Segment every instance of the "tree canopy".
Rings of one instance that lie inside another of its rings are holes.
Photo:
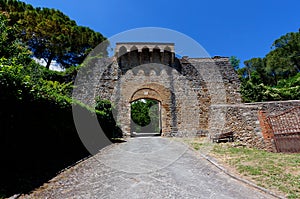
[[[8,61],[12,61],[13,58],[15,62],[26,64],[32,60],[29,58],[30,54],[29,50],[23,45],[22,44],[16,36],[16,32],[18,31],[16,26],[9,27],[8,25],[7,18],[3,15],[0,14],[0,52],[1,58],[5,58]]]
[[[293,33],[288,33],[285,35],[274,41],[273,46],[272,44],[273,49],[266,57],[267,60],[266,65],[266,69],[268,73],[274,77],[276,84],[278,80],[291,77],[297,74],[300,70],[300,33],[298,32],[291,32]]]
[[[16,0],[0,0],[0,10],[2,13],[6,13],[9,19],[9,24],[13,25],[17,24],[20,29],[19,34],[22,41],[27,44],[32,52],[34,57],[45,60],[47,64],[46,66],[48,69],[53,59],[62,66],[66,68],[71,66],[80,64],[85,58],[91,50],[106,39],[102,34],[94,31],[88,27],[78,26],[75,21],[71,19],[60,11],[55,9],[43,8],[35,8],[32,6]],[[107,54],[102,55],[107,57]]]
[[[229,59],[229,60],[231,64],[234,68],[235,70],[239,69],[240,61],[236,56],[231,56]]]
[[[263,58],[253,58],[244,62],[244,67],[237,69],[240,78],[242,83],[241,88],[241,92],[245,102],[257,101],[278,100],[285,100],[300,99],[300,81],[299,77],[300,67],[300,32],[292,32],[286,34],[275,40],[271,47],[271,51]]]

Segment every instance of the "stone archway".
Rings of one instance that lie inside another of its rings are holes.
[[[240,82],[236,73],[230,62],[229,58],[217,56],[214,57],[190,58],[186,56],[180,57],[175,56],[175,43],[139,42],[122,42],[116,44],[114,56],[100,59],[92,58],[78,73],[81,77],[76,79],[76,84],[73,94],[77,100],[92,107],[95,105],[95,98],[98,97],[109,100],[117,106],[118,114],[114,115],[117,124],[122,130],[124,136],[130,135],[130,102],[136,99],[145,98],[145,92],[147,97],[160,100],[164,112],[162,113],[163,123],[163,136],[180,136],[207,135],[210,137],[230,131],[241,131],[235,134],[238,140],[248,145],[260,148],[264,145],[260,132],[259,121],[254,119],[257,117],[257,109],[264,109],[267,107],[275,108],[275,105],[265,104],[254,105],[250,104],[245,105],[241,104],[240,87]],[[292,102],[288,105],[294,106]]]
[[[165,135],[168,132],[170,132],[172,124],[169,112],[170,112],[171,106],[170,108],[171,102],[171,92],[167,89],[163,87],[163,86],[156,83],[149,83],[151,84],[147,84],[143,85],[139,88],[133,93],[129,102],[130,103],[137,100],[142,99],[150,99],[155,100],[159,102],[160,115],[161,129],[161,135]]]
[[[118,114],[114,116],[117,123],[122,130],[124,135],[130,135],[130,103],[135,99],[145,97],[145,93],[148,93],[148,98],[152,98],[160,101],[162,109],[162,135],[167,136],[191,136],[210,132],[213,133],[224,126],[218,119],[221,113],[226,120],[222,110],[211,109],[217,105],[239,103],[241,99],[239,92],[239,81],[237,76],[229,62],[228,58],[221,57],[207,58],[190,58],[186,57],[178,58],[175,55],[174,43],[125,42],[116,44],[115,55],[109,58],[100,60],[90,72],[86,75],[86,79],[78,90],[80,90],[78,97],[82,102],[93,105],[95,97],[99,97],[110,100],[116,107]],[[92,74],[94,90],[89,90],[91,77]],[[93,93],[90,97],[86,97],[86,93]],[[216,123],[220,125],[216,128]]]
[[[160,98],[156,92],[152,90],[148,89],[142,89],[137,91],[132,98],[131,104],[130,108],[131,108],[130,114],[131,120],[130,130],[131,136],[152,135],[152,136],[156,135],[162,135],[162,110],[161,106],[162,102],[158,99]],[[153,91],[156,95],[148,94]]]
[[[120,96],[123,96],[119,99],[118,106],[118,120],[121,127],[123,131],[130,135],[131,131],[130,127],[131,121],[131,105],[130,107],[131,102],[144,98],[156,100],[160,102],[161,112],[161,124],[162,128],[161,136],[167,135],[171,131],[174,124],[174,115],[173,118],[171,113],[172,107],[172,102],[171,100],[173,95],[171,91],[163,85],[154,82],[141,85],[135,82],[127,82],[121,90]]]

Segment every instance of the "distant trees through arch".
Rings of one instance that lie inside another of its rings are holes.
[[[156,100],[152,99],[138,99],[138,100],[131,102],[131,131],[137,133],[160,133],[161,131],[161,119],[160,102]]]

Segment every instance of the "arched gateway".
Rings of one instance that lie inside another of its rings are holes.
[[[145,98],[154,99],[160,102],[161,114],[161,128],[163,136],[189,136],[208,132],[212,118],[210,107],[213,104],[228,104],[240,103],[241,100],[239,92],[239,81],[230,63],[228,58],[221,57],[207,58],[190,58],[184,57],[180,59],[175,56],[175,47],[174,43],[154,43],[134,42],[116,43],[115,54],[112,58],[112,62],[100,78],[95,96],[110,100],[115,104],[117,111],[116,120],[125,135],[131,135],[132,131],[131,126],[130,103],[136,100]],[[212,114],[219,114],[217,111]]]
[[[204,58],[187,58],[189,57],[177,58],[175,55],[175,47],[174,43],[161,43],[127,42],[125,43],[116,43],[115,56],[103,60],[97,65],[104,66],[109,63],[107,67],[100,69],[96,67],[93,73],[99,75],[94,75],[94,90],[84,92],[93,92],[93,98],[100,97],[103,99],[108,99],[114,103],[117,111],[116,117],[117,123],[122,130],[124,135],[132,135],[131,122],[131,102],[141,99],[153,99],[160,102],[161,116],[161,132],[163,136],[190,136],[205,133],[214,128],[222,128],[222,121],[216,122],[215,118],[219,118],[222,114],[222,109],[211,111],[211,105],[234,104],[241,102],[239,90],[239,81],[233,67],[229,64],[229,59],[224,57]],[[91,105],[94,99],[86,99],[85,102],[89,100]],[[216,123],[221,127],[215,127]],[[210,126],[214,122],[214,127]],[[218,117],[214,117],[217,113]]]
[[[235,71],[226,57],[201,58],[175,57],[175,43],[127,42],[116,44],[114,56],[106,58],[98,58],[106,47],[101,46],[93,51],[83,64],[76,77],[72,95],[74,99],[91,107],[95,106],[96,98],[108,99],[115,105],[116,111],[113,115],[117,124],[122,130],[124,136],[132,135],[133,128],[141,130],[131,122],[131,104],[141,99],[151,99],[156,101],[152,104],[159,104],[159,127],[162,136],[188,136],[207,135],[215,141],[227,135],[246,146],[272,150],[274,141],[269,135],[269,131],[265,122],[264,113],[272,114],[273,110],[280,111],[299,106],[299,101],[252,103],[242,104],[239,89],[240,83]],[[72,108],[74,120],[78,133],[85,146],[88,146],[89,150],[96,153],[99,149],[99,143],[105,145],[110,143],[103,142],[106,138],[96,117],[92,116],[74,103]],[[155,125],[149,125],[149,129],[157,129]],[[156,122],[158,117],[152,117]]]

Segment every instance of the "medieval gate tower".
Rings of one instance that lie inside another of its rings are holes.
[[[73,96],[77,100],[92,107],[94,106],[97,98],[110,100],[115,106],[114,118],[125,137],[133,135],[131,115],[131,103],[141,99],[152,99],[158,101],[160,113],[160,128],[161,136],[168,136],[189,137],[203,135],[214,138],[225,133],[232,133],[235,140],[247,146],[270,150],[273,150],[273,142],[264,125],[264,120],[260,113],[264,112],[270,115],[275,111],[280,112],[299,105],[299,101],[293,101],[249,103],[242,103],[240,92],[240,82],[234,69],[231,65],[227,57],[198,58],[180,57],[175,54],[175,43],[134,42],[116,43],[113,57],[99,58],[99,53],[95,52],[78,72],[75,86],[73,90]],[[89,140],[91,145],[97,143],[95,139],[101,130],[96,126],[92,127],[86,125],[95,124],[99,126],[98,121],[91,122],[86,120],[86,116],[79,111],[75,117],[83,138]]]
[[[109,58],[110,65],[101,74],[98,78],[94,97],[100,97],[103,99],[108,99],[115,104],[117,111],[116,120],[122,130],[124,135],[132,135],[132,130],[130,129],[131,119],[130,103],[136,100],[148,98],[156,100],[160,102],[161,114],[161,130],[162,136],[189,136],[206,133],[213,128],[222,128],[222,126],[218,127],[211,127],[210,124],[214,119],[213,114],[221,114],[215,111],[213,113],[210,109],[211,105],[220,104],[231,104],[240,103],[241,99],[239,91],[239,80],[227,57],[199,58],[191,58],[185,57],[179,58],[175,56],[175,43],[125,42],[127,43],[117,43],[115,49],[115,55]],[[214,123],[223,123],[214,121]]]

